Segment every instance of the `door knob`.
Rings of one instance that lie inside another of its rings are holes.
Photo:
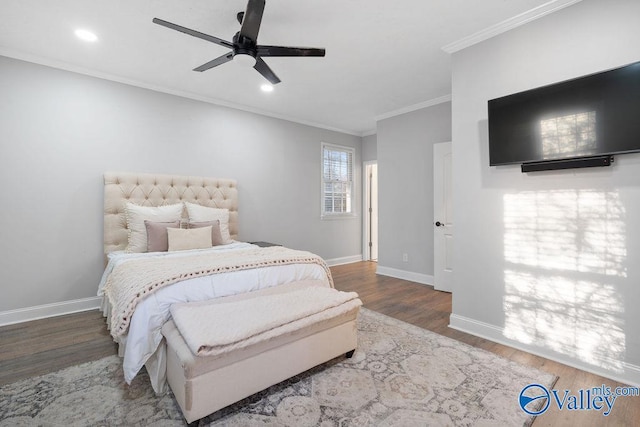
[[[435,225],[438,227],[443,226],[445,225],[440,222],[441,221],[436,221]]]

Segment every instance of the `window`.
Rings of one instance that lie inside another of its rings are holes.
[[[326,218],[331,217],[353,215],[352,205],[353,189],[353,165],[354,149],[346,147],[331,145],[323,143],[322,146],[322,217]]]

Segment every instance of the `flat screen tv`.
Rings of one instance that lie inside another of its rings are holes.
[[[562,82],[506,96],[488,101],[488,117],[490,165],[526,164],[530,162],[559,163],[564,160],[587,159],[602,156],[640,151],[640,61],[623,67]]]

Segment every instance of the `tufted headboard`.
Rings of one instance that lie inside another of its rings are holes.
[[[125,212],[125,202],[130,201],[139,205],[152,206],[159,206],[187,201],[209,207],[224,208],[229,210],[229,225],[231,238],[235,240],[238,235],[238,194],[235,180],[199,177],[134,173],[106,172],[104,176],[104,254],[119,250],[124,250],[128,243],[128,233]]]

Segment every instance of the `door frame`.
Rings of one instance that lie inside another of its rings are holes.
[[[362,223],[362,257],[363,261],[371,261],[371,252],[368,245],[370,239],[369,232],[370,215],[368,211],[369,201],[369,183],[367,171],[368,171],[368,166],[377,165],[377,160],[373,160],[369,161],[364,161],[363,163],[362,196],[363,194],[362,203],[363,220]]]

